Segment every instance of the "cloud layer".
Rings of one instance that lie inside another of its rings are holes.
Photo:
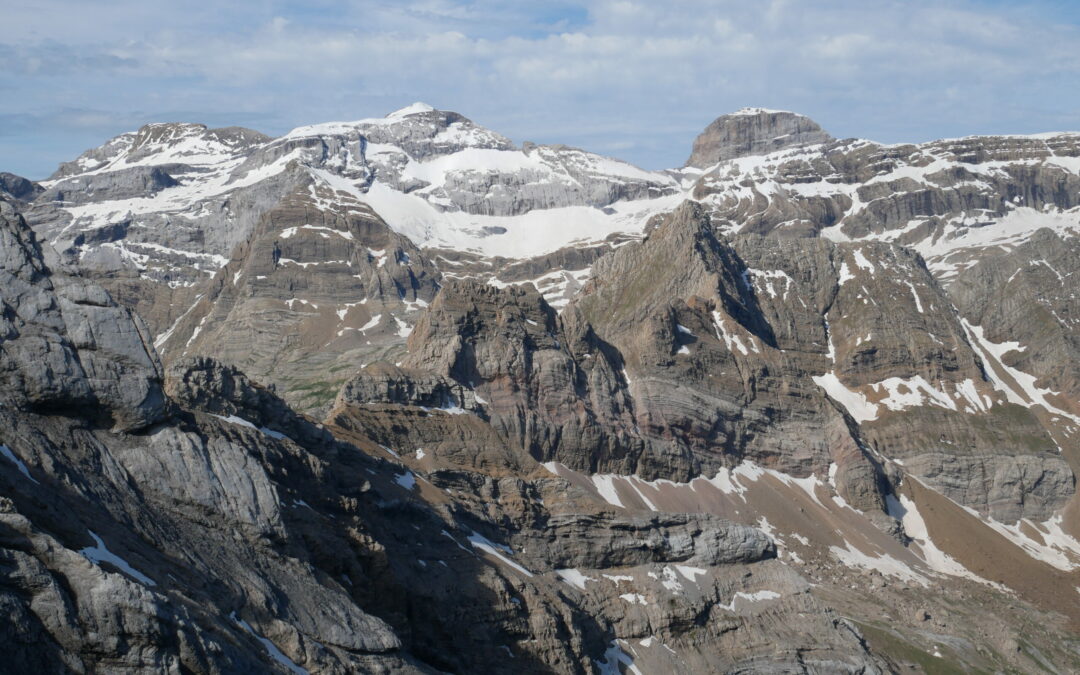
[[[8,29],[0,39],[0,87],[0,168],[40,178],[87,147],[149,121],[177,120],[250,126],[274,135],[304,123],[378,116],[416,100],[460,112],[519,141],[563,142],[628,159],[651,169],[682,164],[695,134],[717,115],[748,105],[792,109],[810,115],[834,134],[893,142],[977,133],[1030,132],[1080,128],[1080,28],[1069,3],[976,1],[763,0],[758,2],[683,0],[518,3],[474,0],[256,2],[216,3],[116,0],[106,3],[41,0],[4,9]]]

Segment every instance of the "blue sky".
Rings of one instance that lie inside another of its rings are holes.
[[[682,165],[694,136],[716,116],[748,105],[795,110],[811,116],[836,136],[902,142],[972,134],[1080,130],[1080,3],[1073,1],[923,0],[736,0],[620,0],[531,2],[432,0],[329,2],[124,0],[96,3],[61,0],[2,0],[5,29],[0,37],[0,169],[42,179],[65,161],[117,134],[152,121],[196,121],[214,126],[243,125],[276,135],[303,124],[379,116],[417,100],[459,112],[520,142],[567,143],[656,168]]]

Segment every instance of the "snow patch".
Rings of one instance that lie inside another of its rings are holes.
[[[19,472],[32,482],[36,484],[41,484],[31,476],[26,465],[15,455],[7,445],[0,444],[0,453],[11,462],[15,465]]]
[[[555,570],[556,575],[564,582],[581,590],[585,591],[585,586],[588,581],[595,581],[595,579],[585,575],[576,569],[571,568],[569,569],[561,569]]]
[[[736,606],[739,600],[751,603],[756,603],[764,601],[777,599],[781,597],[781,594],[770,590],[761,590],[756,592],[748,593],[740,591],[735,593],[730,603],[726,605],[722,604],[717,605],[731,612],[736,612]]]
[[[394,481],[397,484],[407,490],[411,490],[415,487],[416,483],[415,475],[409,471],[395,476]]]
[[[156,586],[156,582],[136,570],[124,560],[107,549],[101,538],[91,530],[87,531],[95,542],[95,546],[83,548],[78,552],[98,567],[103,562],[109,563],[123,572],[146,586]]]
[[[279,649],[273,642],[256,633],[252,627],[244,620],[240,618],[234,612],[230,614],[230,619],[234,621],[261,643],[272,659],[282,665],[289,671],[295,675],[309,675],[309,671],[297,665],[283,653]]]
[[[502,551],[512,555],[512,551],[508,546],[495,544],[481,535],[475,532],[468,537],[469,544],[491,555],[510,567],[529,577],[534,576],[533,573],[504,555]]]

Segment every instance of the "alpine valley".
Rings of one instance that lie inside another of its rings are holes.
[[[380,118],[300,127],[276,139],[248,129],[173,123],[146,125],[66,162],[44,182],[0,173],[0,671],[14,673],[983,673],[1080,673],[1080,148],[1080,134],[973,137],[899,146],[835,137],[801,114],[753,108],[718,117],[692,142],[684,167],[653,172],[573,147],[516,143],[459,115],[418,103]]]

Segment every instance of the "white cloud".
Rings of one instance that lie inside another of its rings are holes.
[[[4,10],[11,23],[25,29],[6,33],[0,54],[6,66],[0,82],[8,93],[0,104],[0,115],[51,114],[74,104],[123,120],[133,111],[199,110],[208,118],[236,111],[235,123],[259,124],[273,134],[298,124],[378,115],[417,99],[459,111],[518,140],[565,142],[595,149],[626,150],[625,157],[651,167],[681,164],[695,133],[717,115],[748,104],[793,109],[809,114],[836,134],[894,141],[983,132],[1028,131],[1080,126],[1080,33],[1074,24],[1047,22],[1051,5],[985,5],[963,0],[869,3],[853,0],[744,2],[691,0],[529,3],[435,0],[304,5],[237,3],[206,5],[148,0],[118,0],[100,7],[61,0],[44,0],[35,7]]]

